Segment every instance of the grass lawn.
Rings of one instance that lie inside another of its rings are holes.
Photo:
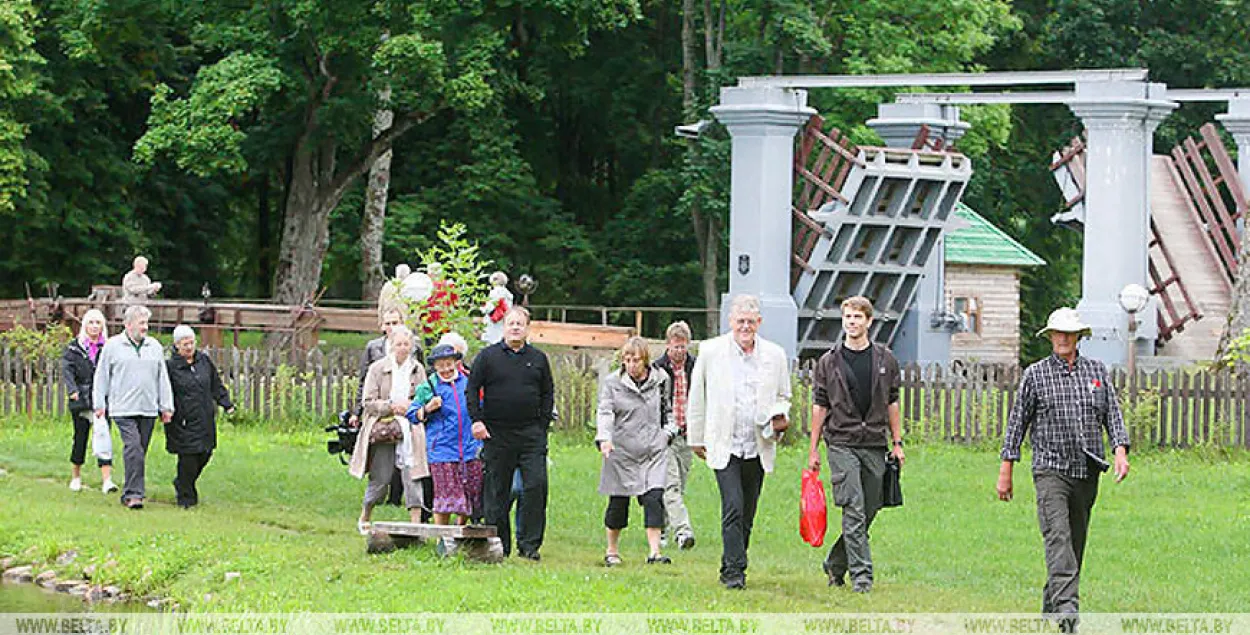
[[[799,473],[806,451],[785,448],[776,472],[766,480],[750,552],[747,591],[726,592],[716,582],[720,548],[718,498],[711,472],[700,463],[693,472],[688,501],[698,536],[698,547],[688,552],[671,551],[672,567],[646,567],[640,508],[635,507],[621,545],[626,565],[609,571],[601,565],[604,499],[596,494],[599,458],[592,445],[553,436],[549,520],[541,565],[514,559],[497,566],[438,559],[428,547],[369,557],[353,527],[364,486],[324,451],[324,436],[318,432],[297,435],[223,427],[221,445],[200,483],[201,507],[186,512],[173,506],[173,462],[158,431],[149,454],[147,509],[138,512],[122,509],[114,495],[100,495],[98,471],[85,469],[89,490],[74,494],[68,488],[69,422],[9,420],[0,422],[0,555],[52,563],[60,552],[78,550],[77,561],[59,569],[62,575],[78,575],[84,565],[97,564],[96,580],[119,584],[136,592],[170,596],[191,611],[414,611],[795,612],[840,611],[982,611],[1037,612],[1044,568],[1028,469],[1017,469],[1016,501],[1004,505],[993,498],[996,450],[933,444],[909,446],[904,481],[906,507],[883,511],[871,532],[877,584],[868,597],[826,587],[819,565],[824,551],[804,545],[797,533]],[[1095,612],[1240,612],[1250,580],[1250,462],[1245,454],[1156,452],[1134,457],[1133,474],[1120,486],[1105,478],[1094,515],[1082,584],[1082,609]],[[376,519],[399,519],[405,514],[395,507],[379,507]],[[828,545],[836,536],[837,511],[832,512]],[[240,572],[241,578],[225,581],[226,572]]]

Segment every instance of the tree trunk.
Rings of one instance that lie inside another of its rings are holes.
[[[682,22],[681,39],[682,47],[683,113],[685,117],[690,118],[695,114],[697,89],[697,66],[698,46],[696,42],[695,27],[695,20],[696,4],[695,0],[682,0]]]
[[[1223,361],[1235,341],[1250,329],[1250,231],[1243,231],[1239,248],[1236,280],[1226,326],[1217,349],[1216,358],[1217,362]],[[1237,366],[1240,372],[1246,365],[1246,361],[1240,361],[1228,366]]]
[[[274,278],[274,299],[281,304],[301,305],[312,300],[316,294],[328,241],[330,212],[341,198],[342,192],[325,186],[334,174],[334,148],[331,143],[315,148],[309,147],[306,136],[293,161],[290,185],[284,212],[284,222],[277,266]]]
[[[383,246],[385,234],[385,220],[389,186],[392,151],[387,149],[370,167],[361,230],[361,248],[362,300],[376,301],[383,285],[387,279],[383,264]],[[376,112],[373,133],[375,139],[393,125],[393,111],[387,108],[381,108]],[[389,102],[391,89],[388,85],[380,91],[380,101],[384,104]]]

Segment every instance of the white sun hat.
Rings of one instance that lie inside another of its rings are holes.
[[[1082,321],[1078,312],[1074,309],[1067,307],[1062,307],[1055,310],[1049,315],[1046,326],[1037,332],[1037,336],[1041,336],[1051,331],[1067,333],[1076,333],[1086,338],[1092,334],[1092,328]]]

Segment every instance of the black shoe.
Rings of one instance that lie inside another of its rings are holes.
[[[541,562],[541,555],[537,552],[531,552],[519,551],[518,554],[521,558],[524,558],[536,562]]]
[[[828,586],[834,586],[841,587],[845,585],[845,581],[842,573],[835,573],[833,566],[830,562],[824,561],[822,564],[822,568],[828,579]]]
[[[723,580],[722,583],[725,588],[729,590],[743,590],[745,587],[745,577],[737,577],[739,578],[734,578]]]
[[[655,555],[653,556],[649,556],[646,560],[646,564],[650,565],[653,564],[671,564],[672,562],[670,558],[666,556],[662,555]]]
[[[684,550],[692,549],[695,545],[695,537],[692,535],[682,535],[677,538],[677,542],[679,549]]]
[[[872,586],[871,582],[857,582],[852,586],[852,591],[855,593],[866,594],[870,593]]]

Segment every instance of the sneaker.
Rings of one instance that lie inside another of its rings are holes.
[[[695,545],[695,539],[693,535],[684,534],[677,537],[677,542],[679,549],[684,550],[692,549]]]
[[[104,481],[101,488],[102,492],[106,494],[115,492],[119,489],[117,485],[110,479]]]
[[[144,499],[140,498],[131,498],[123,501],[123,505],[129,509],[134,510],[138,510],[143,509],[144,505]]]
[[[80,478],[73,478],[69,485],[69,489],[74,492],[78,492],[82,490],[82,482]]]
[[[519,556],[526,559],[536,562],[541,562],[541,555],[537,551],[533,552],[519,551]]]
[[[854,593],[865,594],[869,593],[871,591],[872,585],[870,582],[857,582],[853,585],[852,590]]]
[[[722,580],[723,586],[728,590],[743,590],[745,587],[745,577],[735,577]]]

